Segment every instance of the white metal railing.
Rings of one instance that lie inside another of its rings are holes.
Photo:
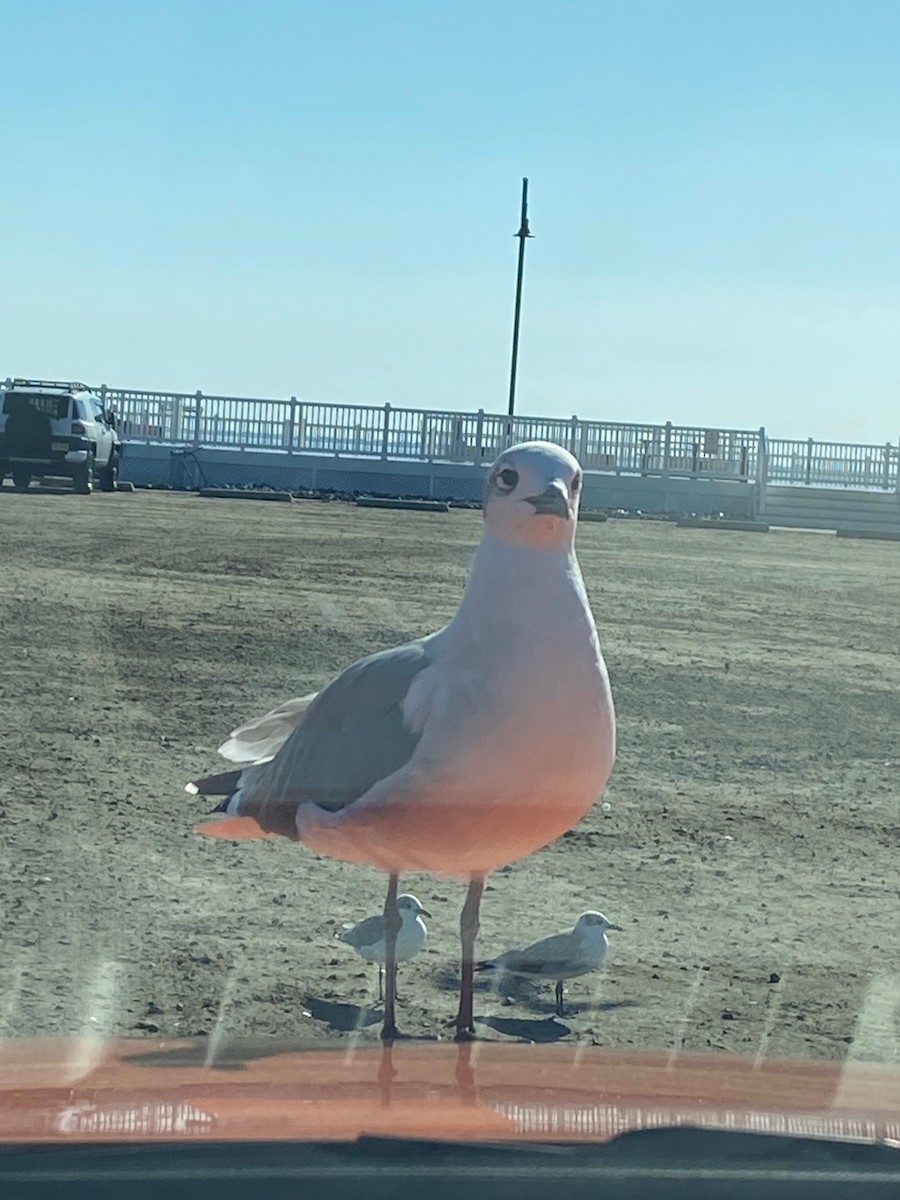
[[[900,463],[900,447],[888,443],[881,445],[823,442],[817,442],[810,438],[804,441],[769,439],[767,448],[768,456],[767,481],[771,483],[788,483],[810,485],[824,485],[900,490],[898,467]]]
[[[768,439],[763,429],[743,430],[617,422],[465,412],[329,404],[290,399],[266,399],[105,387],[95,389],[119,415],[123,437],[132,441],[198,447],[213,447],[380,458],[479,464],[491,461],[505,446],[524,439],[546,439],[568,447],[588,470],[622,474],[739,480],[748,482],[858,487],[900,491],[900,446]]]
[[[519,440],[546,439],[570,448],[586,469],[628,474],[675,475],[755,481],[765,437],[761,430],[727,430],[612,422],[497,414],[329,404],[315,402],[215,396],[197,393],[163,393],[105,387],[100,390],[120,418],[122,431],[128,440],[181,445],[307,453],[479,464],[490,461],[505,447]]]

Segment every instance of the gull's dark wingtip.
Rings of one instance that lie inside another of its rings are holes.
[[[230,796],[240,785],[240,778],[244,767],[208,776],[192,781],[186,785],[185,789],[190,795],[215,796]]]

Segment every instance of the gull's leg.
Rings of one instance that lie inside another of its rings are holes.
[[[382,1004],[384,999],[383,986],[383,968],[380,964],[378,967],[378,1002]]]
[[[564,1015],[564,989],[563,980],[558,980],[556,984],[556,1013],[559,1017]]]
[[[460,921],[460,935],[462,955],[459,1006],[456,1022],[456,1041],[471,1041],[475,1037],[474,1020],[474,948],[479,926],[479,908],[484,886],[484,877],[473,877],[470,882]]]
[[[396,942],[398,933],[401,927],[401,919],[397,905],[398,883],[398,874],[391,873],[389,877],[389,882],[384,911],[385,952],[385,978],[384,1019],[381,1036],[383,1040],[392,1040],[399,1035],[395,1019],[396,979]]]

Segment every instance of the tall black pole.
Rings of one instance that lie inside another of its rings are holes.
[[[518,262],[511,363],[508,411],[509,417],[514,414],[521,304],[524,267],[525,243],[527,238],[533,237],[529,230],[527,210],[528,178],[522,178],[522,193],[520,227],[516,236],[519,240]]]

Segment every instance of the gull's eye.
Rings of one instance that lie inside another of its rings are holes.
[[[579,491],[581,484],[581,475],[577,475],[573,478],[572,485],[572,491],[574,495]]]
[[[514,489],[518,482],[519,478],[518,472],[514,469],[510,468],[506,468],[499,472],[497,478],[500,485],[505,489],[510,491]]]

